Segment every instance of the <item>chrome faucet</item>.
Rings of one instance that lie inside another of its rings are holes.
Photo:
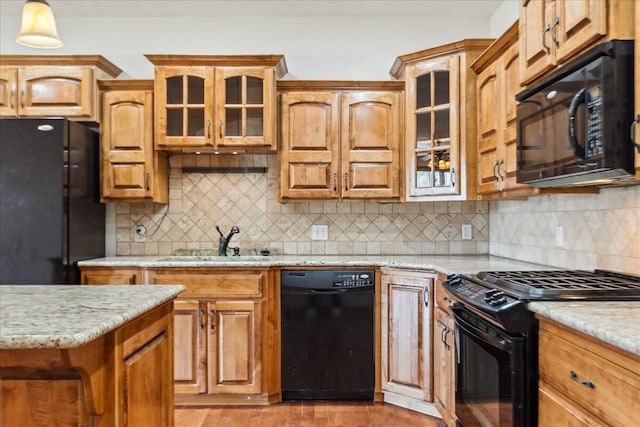
[[[219,251],[218,256],[227,256],[227,251],[229,243],[233,235],[241,232],[237,226],[233,226],[230,231],[226,238],[221,231],[218,225],[215,226],[220,235],[219,242]],[[237,251],[239,255],[239,251],[234,250],[234,257]]]

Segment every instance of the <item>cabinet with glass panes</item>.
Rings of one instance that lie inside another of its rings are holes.
[[[390,72],[396,79],[406,80],[405,103],[405,161],[406,169],[405,184],[407,201],[446,200],[468,200],[476,198],[476,123],[467,117],[475,117],[476,105],[474,89],[475,85],[475,74],[469,70],[469,65],[492,43],[491,39],[468,39],[397,57]]]
[[[287,73],[283,55],[145,55],[155,65],[156,125],[155,147],[159,150],[195,152],[236,151],[275,151],[277,144],[277,117],[276,80]]]

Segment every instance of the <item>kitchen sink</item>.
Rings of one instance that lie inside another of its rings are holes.
[[[196,263],[205,262],[264,262],[272,259],[268,256],[250,255],[244,256],[228,256],[227,257],[221,256],[171,256],[158,260],[161,262],[192,262]]]

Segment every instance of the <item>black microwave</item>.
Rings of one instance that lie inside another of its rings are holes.
[[[634,42],[630,40],[613,40],[596,46],[528,89],[516,95],[518,132],[517,153],[517,181],[536,187],[567,187],[579,185],[600,185],[634,180],[634,156],[630,130],[633,119],[634,69],[633,60]]]

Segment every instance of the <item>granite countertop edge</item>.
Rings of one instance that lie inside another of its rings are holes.
[[[528,309],[533,312],[590,336],[634,354],[640,357],[640,301],[586,301],[582,302],[572,301],[537,301],[527,303]],[[637,321],[633,322],[634,317]]]
[[[260,268],[285,267],[333,266],[348,267],[358,267],[371,266],[385,268],[399,268],[437,271],[447,274],[474,274],[483,270],[517,270],[522,269],[537,270],[553,268],[548,266],[489,255],[297,255],[261,256],[238,257],[237,261],[234,257],[200,257],[166,256],[126,256],[108,257],[78,262],[80,267],[130,267],[153,268],[188,267],[195,268],[209,267],[213,268],[230,267]]]
[[[186,288],[182,285],[107,285],[99,286],[57,285],[1,285],[0,290],[0,350],[9,349],[64,349],[82,346],[112,331],[134,319],[174,298]]]

